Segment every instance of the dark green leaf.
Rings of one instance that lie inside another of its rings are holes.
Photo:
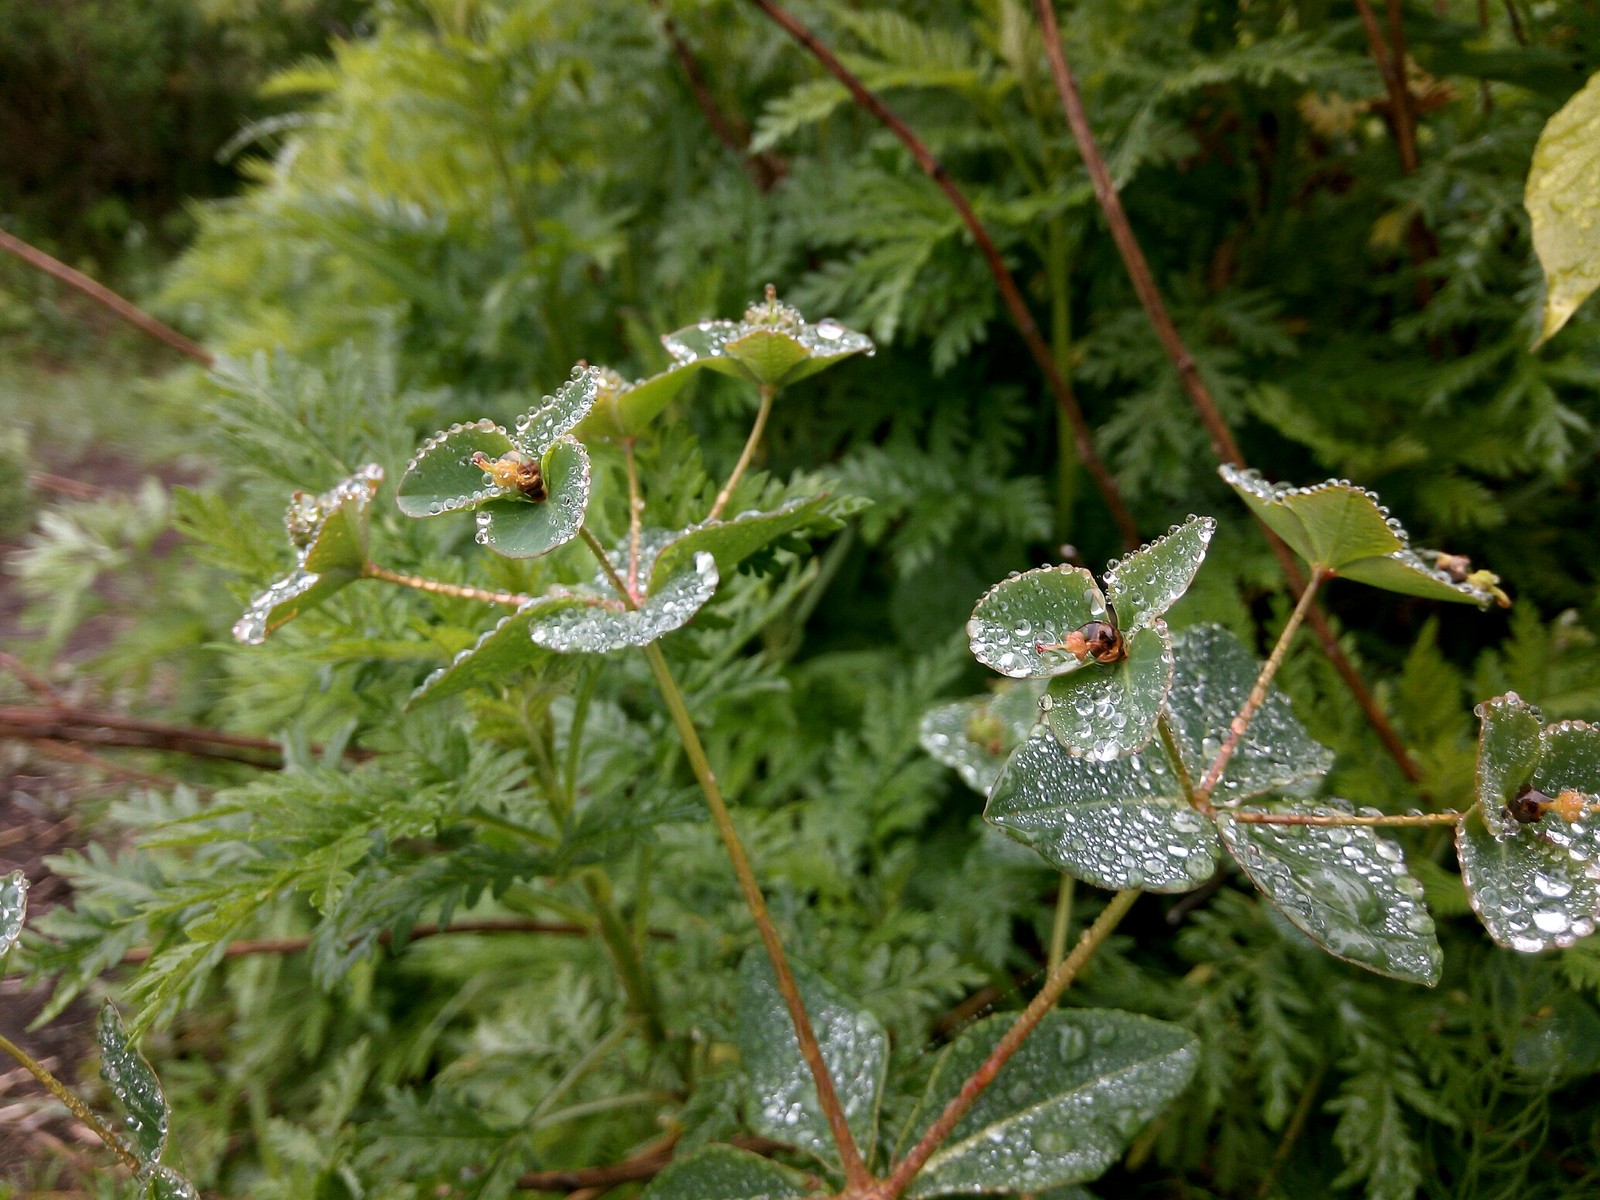
[[[693,564],[663,583],[635,609],[624,608],[620,599],[596,594],[592,604],[574,604],[538,617],[531,626],[531,638],[536,644],[561,653],[599,653],[646,645],[683,626],[713,597],[719,581],[715,560],[709,552],[696,553]]]
[[[617,440],[639,436],[682,390],[692,377],[700,364],[692,362],[677,366],[644,380],[628,382],[614,372],[601,367],[598,393],[594,407],[576,429],[579,439],[600,438]]]
[[[199,1193],[184,1176],[166,1166],[158,1165],[151,1172],[146,1185],[146,1200],[200,1200]]]
[[[1185,524],[1172,528],[1167,535],[1148,544],[1107,569],[1105,573],[1106,595],[1124,633],[1146,626],[1166,612],[1185,593],[1202,563],[1216,527],[1215,519],[1208,517],[1191,517]]]
[[[753,329],[729,340],[723,345],[722,352],[740,363],[757,383],[778,384],[799,364],[808,357],[807,349],[797,338],[787,333],[768,329]]]
[[[993,693],[942,705],[925,713],[919,727],[919,744],[937,761],[956,770],[967,785],[986,797],[1010,754],[1028,738],[1039,720],[1038,700],[1044,689],[1039,681],[1002,681]]]
[[[535,619],[573,603],[565,598],[541,598],[528,602],[481,635],[472,646],[459,652],[448,665],[431,673],[411,695],[408,707],[438,700],[481,686],[501,684],[515,671],[532,665],[550,652],[531,641],[530,626]]]
[[[641,1200],[791,1200],[813,1194],[819,1190],[805,1174],[768,1159],[731,1146],[712,1145],[681,1159],[675,1159],[655,1177],[641,1195]]]
[[[474,453],[481,453],[491,460],[500,460],[517,449],[506,429],[486,419],[454,426],[426,440],[406,468],[397,490],[397,505],[405,515],[416,518],[439,515],[471,508],[493,498],[512,495],[512,491],[489,482],[483,470],[472,462]]]
[[[1567,946],[1593,933],[1600,910],[1600,874],[1595,865],[1600,852],[1600,821],[1571,826],[1551,813],[1530,824],[1512,823],[1499,835],[1486,826],[1480,809],[1472,809],[1457,829],[1456,849],[1471,904],[1496,944],[1528,953]]]
[[[1039,645],[1060,645],[1068,634],[1090,622],[1108,620],[1106,601],[1090,572],[1080,567],[1062,565],[1037,568],[1008,578],[994,585],[978,602],[966,627],[973,656],[987,667],[1011,678],[1042,678],[1080,669],[1080,664],[1071,654],[1061,651],[1040,651]]]
[[[741,963],[737,1040],[752,1099],[750,1121],[760,1132],[833,1163],[837,1153],[817,1096],[815,1081],[800,1052],[799,1043],[770,963],[760,951],[751,951]],[[875,1146],[879,1104],[888,1061],[888,1037],[877,1017],[802,965],[793,964],[795,980],[857,1146],[869,1160]]]
[[[672,540],[659,551],[650,570],[650,585],[653,590],[665,579],[689,566],[700,551],[712,554],[721,577],[729,577],[740,562],[788,534],[823,521],[822,510],[828,498],[825,493],[810,498],[793,500],[770,512],[747,512],[724,520],[691,527],[671,536]]]
[[[586,417],[595,404],[599,394],[601,379],[599,371],[594,368],[574,369],[572,377],[552,396],[546,396],[541,403],[518,420],[513,433],[515,447],[530,459],[542,459],[557,443]]]
[[[1068,750],[1102,762],[1143,748],[1154,735],[1160,710],[1172,685],[1174,666],[1171,638],[1164,622],[1158,620],[1125,636],[1126,659],[1108,665],[1087,661],[1070,673],[1053,677],[1040,705],[1051,732]]]
[[[1031,1192],[1095,1179],[1114,1163],[1135,1133],[1186,1088],[1199,1059],[1199,1043],[1188,1029],[1142,1016],[1107,1009],[1049,1013],[1011,1058],[913,1181],[909,1194],[914,1197],[995,1192]],[[924,1125],[940,1112],[1016,1020],[1008,1015],[990,1018],[971,1027],[940,1057],[912,1125]]]
[[[523,558],[541,556],[575,538],[583,522],[590,489],[590,459],[584,446],[573,438],[563,436],[542,458],[541,471],[548,495],[540,502],[514,494],[484,503],[478,512],[478,542],[506,557]]]
[[[147,1167],[160,1161],[168,1134],[169,1112],[160,1084],[152,1068],[131,1044],[115,1007],[108,1000],[100,1010],[97,1028],[98,1041],[102,1060],[101,1073],[125,1115],[123,1130],[135,1154]]]
[[[1476,712],[1482,721],[1476,767],[1478,795],[1485,822],[1497,834],[1507,831],[1512,820],[1506,810],[1508,805],[1531,781],[1542,751],[1541,722],[1538,713],[1512,692],[1479,704]]]

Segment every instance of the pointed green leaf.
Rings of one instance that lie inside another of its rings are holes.
[[[806,347],[795,337],[785,332],[767,329],[753,329],[727,341],[723,347],[723,353],[739,362],[756,382],[769,385],[781,383],[789,373],[809,355]]]
[[[1245,823],[1226,810],[1220,810],[1216,820],[1224,842],[1244,871],[1290,922],[1333,955],[1383,975],[1433,986],[1438,980],[1443,960],[1433,920],[1424,903],[1422,886],[1405,870],[1403,853],[1395,843],[1377,836],[1371,828],[1344,826],[1286,826]],[[1326,805],[1304,803],[1275,806],[1269,811],[1286,814],[1328,814],[1343,811]]]
[[[1125,636],[1126,659],[1109,665],[1086,661],[1079,669],[1052,679],[1040,706],[1055,738],[1073,752],[1102,762],[1142,748],[1154,737],[1158,715],[1172,685],[1174,666],[1171,638],[1164,622],[1158,620]]]
[[[1269,483],[1253,470],[1224,465],[1218,471],[1254,513],[1311,566],[1382,589],[1438,600],[1473,603],[1485,608],[1496,602],[1510,603],[1496,588],[1478,585],[1473,574],[1455,580],[1440,564],[1441,554],[1431,551],[1432,563],[1410,545],[1406,532],[1381,504],[1376,494],[1339,479],[1305,487]]]
[[[1514,693],[1508,693],[1480,704],[1476,711],[1482,722],[1476,768],[1478,797],[1486,824],[1496,834],[1507,832],[1514,822],[1507,809],[1509,804],[1531,781],[1543,747],[1541,739],[1542,726],[1538,713]]]
[[[543,458],[552,447],[587,416],[598,399],[601,383],[600,372],[594,368],[575,369],[572,376],[554,395],[545,397],[541,403],[518,420],[513,433],[516,448],[530,458]]]
[[[1055,866],[1075,878],[1108,889],[1138,888],[1157,892],[1185,892],[1201,885],[1214,873],[1221,858],[1221,846],[1213,826],[1186,802],[1181,786],[1162,747],[1153,744],[1146,752],[1102,762],[1072,755],[1050,736],[1036,735],[1015,750],[995,782],[984,818],[1034,849]]]
[[[199,1193],[186,1177],[166,1166],[157,1165],[150,1173],[146,1186],[146,1200],[200,1200]]]
[[[662,338],[664,346],[679,364],[698,364],[764,385],[793,384],[851,355],[874,352],[870,338],[829,319],[811,325],[798,311],[780,302],[770,290],[767,299],[747,309],[743,321],[703,321]]]
[[[408,702],[408,708],[443,699],[475,688],[500,684],[516,671],[530,667],[548,655],[549,651],[531,641],[530,628],[535,619],[571,605],[572,601],[562,597],[541,597],[528,602],[481,635],[472,646],[456,654],[449,664],[431,673],[413,692]]]
[[[652,1180],[641,1195],[641,1200],[792,1200],[814,1194],[819,1190],[805,1174],[769,1159],[731,1146],[711,1145],[681,1159],[675,1159]]]
[[[1216,527],[1215,519],[1208,517],[1191,517],[1182,525],[1173,527],[1167,535],[1148,544],[1105,571],[1106,595],[1124,633],[1147,625],[1165,613],[1187,590],[1202,563]]]
[[[1084,666],[1066,652],[1040,650],[1039,645],[1060,645],[1068,634],[1093,621],[1107,620],[1106,601],[1092,575],[1083,568],[1061,565],[1036,568],[998,582],[979,600],[966,626],[972,654],[979,662],[1004,675],[1015,678],[1043,678],[1077,670]]]
[[[408,465],[397,488],[397,502],[401,512],[414,519],[470,509],[492,498],[513,495],[512,491],[489,482],[483,470],[472,462],[474,453],[481,453],[491,460],[500,460],[517,449],[506,429],[485,418],[476,422],[454,425],[424,442]]]
[[[784,380],[786,386],[808,377],[835,364],[845,358],[859,354],[871,355],[875,352],[873,343],[867,335],[848,328],[831,319],[825,319],[814,324],[804,323],[798,337],[807,352],[807,358],[790,371]]]
[[[25,922],[27,894],[29,885],[28,879],[21,870],[17,870],[0,879],[0,964],[19,940]]]
[[[360,572],[368,561],[368,539],[371,504],[384,477],[381,467],[370,463],[322,496],[316,502],[325,514],[305,548],[301,566],[308,571],[321,574],[337,571]]]
[[[832,1163],[838,1155],[817,1096],[814,1078],[801,1054],[798,1040],[770,963],[760,951],[751,951],[741,963],[737,1039],[753,1102],[748,1119],[758,1131]],[[879,1105],[888,1062],[888,1036],[878,1018],[810,970],[793,963],[796,983],[856,1144],[869,1161],[875,1144]]]
[[[581,440],[596,438],[619,440],[639,436],[682,390],[694,375],[699,363],[691,362],[678,365],[647,379],[629,382],[613,371],[601,367],[595,405],[577,428],[576,433]]]
[[[1551,796],[1570,790],[1588,794],[1600,793],[1600,727],[1582,721],[1565,721],[1546,726],[1541,733],[1541,754],[1531,782],[1537,789]]]
[[[1538,344],[1542,344],[1561,329],[1581,303],[1600,286],[1600,73],[1596,75],[1547,122],[1535,147],[1525,192],[1525,205],[1531,220],[1533,244],[1546,278],[1546,295]]]
[[[635,609],[625,609],[619,599],[598,597],[593,605],[567,608],[538,617],[531,626],[531,638],[536,644],[561,653],[603,653],[629,647],[643,646],[685,625],[714,594],[719,580],[715,561],[710,553],[697,553],[693,565],[667,580]]]
[[[479,543],[508,558],[527,558],[541,556],[575,538],[582,524],[590,490],[590,460],[586,449],[575,439],[563,436],[542,458],[541,471],[548,494],[541,502],[513,494],[484,503],[477,514]]]
[[[822,510],[828,498],[825,493],[808,498],[793,500],[769,512],[747,512],[724,520],[692,526],[678,533],[659,551],[649,576],[652,589],[661,581],[687,567],[699,552],[709,552],[715,559],[719,574],[728,578],[743,560],[780,538],[809,526],[829,523]]]
[[[1457,828],[1456,849],[1471,905],[1497,945],[1527,953],[1567,946],[1593,933],[1600,913],[1600,820],[1571,825],[1551,813],[1530,824],[1509,822],[1504,832],[1496,835],[1485,823],[1480,808],[1473,808]]]
[[[337,571],[322,575],[299,570],[282,577],[253,599],[250,605],[232,627],[232,634],[237,640],[252,645],[261,644],[269,634],[304,612],[309,611],[358,578],[357,573]]]
[[[1044,689],[1040,681],[1005,681],[1001,682],[993,693],[938,706],[925,714],[919,726],[919,743],[933,759],[956,770],[967,785],[986,797],[1010,754],[1029,738],[1040,717],[1037,702]]]
[[[739,335],[742,326],[737,322],[722,320],[706,320],[662,337],[664,347],[680,366],[703,366],[737,378],[748,379],[748,374],[737,360],[727,357],[723,352],[727,343]]]
[[[169,1112],[159,1081],[148,1063],[132,1045],[114,1006],[108,1000],[101,1008],[97,1025],[97,1036],[102,1059],[101,1074],[124,1113],[123,1130],[134,1153],[147,1166],[158,1163],[164,1149],[168,1132]]]
[[[1051,1012],[1017,1051],[911,1183],[910,1197],[984,1193],[1028,1193],[1098,1178],[1116,1161],[1135,1134],[1188,1086],[1199,1059],[1198,1039],[1180,1026],[1112,1009]],[[913,1121],[919,1127],[940,1112],[1013,1024],[1013,1016],[992,1017],[971,1027],[941,1056]]]

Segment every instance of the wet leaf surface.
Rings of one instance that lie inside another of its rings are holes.
[[[706,320],[662,337],[663,344],[679,365],[699,364],[722,373],[768,385],[787,385],[807,377],[851,355],[874,352],[871,339],[830,319],[810,324],[799,313],[770,294],[766,300],[750,307],[742,321]]]
[[[615,440],[638,437],[683,389],[694,375],[699,364],[693,362],[673,367],[650,378],[629,382],[613,371],[600,367],[596,401],[590,412],[576,428],[579,439],[601,438]]]
[[[990,694],[960,700],[928,710],[919,726],[919,740],[923,749],[937,761],[954,769],[968,786],[986,797],[1010,754],[1028,738],[1040,719],[1037,702],[1043,691],[1043,681],[1006,681]]]
[[[1506,810],[1508,805],[1531,781],[1543,749],[1541,738],[1542,722],[1537,711],[1514,693],[1508,693],[1480,704],[1475,711],[1481,722],[1476,769],[1478,796],[1485,822],[1496,835],[1508,832],[1514,822]]]
[[[524,558],[541,556],[575,538],[582,524],[590,490],[590,461],[586,449],[576,439],[565,437],[555,443],[542,458],[541,471],[549,495],[539,502],[518,496],[489,500],[478,508],[476,541],[505,557]]]
[[[539,598],[525,604],[483,633],[473,645],[457,653],[450,663],[429,675],[411,695],[408,707],[439,700],[476,688],[504,683],[516,671],[532,665],[550,652],[532,642],[530,632],[532,621],[572,603],[564,598]]]
[[[641,1200],[791,1200],[818,1192],[805,1174],[767,1158],[730,1146],[713,1145],[671,1162],[644,1190]]]
[[[157,1165],[151,1172],[146,1185],[146,1195],[149,1200],[200,1200],[199,1193],[186,1177],[163,1165]]]
[[[657,554],[649,571],[650,584],[653,589],[663,580],[689,566],[699,552],[707,552],[714,558],[720,576],[728,578],[743,560],[788,534],[815,524],[832,522],[821,515],[828,496],[822,495],[791,501],[772,511],[742,513],[724,520],[692,526],[671,536],[671,540]]]
[[[1105,573],[1106,595],[1122,629],[1135,629],[1148,625],[1167,612],[1188,589],[1203,562],[1217,524],[1211,517],[1191,517],[1183,524],[1172,528],[1167,535],[1148,544],[1119,562],[1109,566]]]
[[[572,605],[536,618],[531,626],[531,638],[537,645],[562,653],[601,653],[648,644],[685,625],[713,596],[720,578],[712,555],[703,551],[696,554],[692,566],[672,576],[635,609],[626,609],[614,595],[594,604],[583,606]]]
[[[122,1131],[137,1157],[148,1166],[159,1161],[165,1146],[168,1132],[169,1112],[160,1084],[152,1068],[132,1045],[114,1006],[108,1000],[100,1010],[97,1026],[97,1038],[102,1058],[101,1073],[124,1114]]]
[[[408,465],[397,488],[397,503],[403,514],[416,519],[469,509],[494,498],[510,495],[512,491],[487,481],[483,470],[472,461],[475,452],[497,461],[517,450],[507,431],[491,420],[455,425],[425,440]]]
[[[1060,645],[1070,633],[1091,621],[1106,621],[1108,613],[1105,600],[1090,571],[1074,566],[1048,566],[1013,575],[993,586],[978,602],[966,627],[972,654],[981,664],[1011,678],[1043,678],[1077,670],[1081,665],[1068,653],[1038,650],[1039,645]]]
[[[1078,670],[1052,678],[1041,705],[1050,730],[1065,747],[1088,758],[1105,761],[1145,747],[1154,735],[1159,714],[1172,683],[1174,666],[1171,638],[1163,621],[1125,635],[1126,659],[1112,664],[1085,662]]]
[[[0,878],[0,963],[19,940],[25,922],[27,901],[28,879],[20,869]]]
[[[519,419],[513,431],[513,439],[518,450],[530,458],[542,458],[557,441],[577,426],[590,412],[598,398],[601,380],[599,371],[594,368],[574,369],[572,377],[555,392]]]

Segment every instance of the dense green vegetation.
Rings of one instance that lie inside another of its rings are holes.
[[[174,1111],[166,1160],[211,1195],[503,1197],[528,1173],[615,1163],[679,1133],[678,1155],[763,1127],[739,964],[758,941],[644,657],[520,653],[409,706],[413,690],[504,615],[475,599],[357,583],[253,647],[230,636],[251,597],[291,568],[282,505],[378,463],[389,480],[370,509],[371,557],[393,571],[517,595],[588,585],[596,564],[579,539],[536,559],[500,558],[473,542],[471,517],[406,520],[392,490],[427,434],[485,416],[509,427],[585,361],[648,377],[672,365],[657,334],[740,313],[774,281],[786,301],[871,334],[878,351],[784,388],[729,514],[828,495],[826,507],[720,579],[715,603],[662,643],[792,956],[882,1022],[890,1046],[877,1165],[915,1114],[935,1054],[980,1014],[1021,1009],[1060,950],[1107,902],[981,820],[982,801],[920,745],[925,714],[994,680],[968,657],[964,628],[980,595],[1009,572],[1065,560],[1099,568],[1127,549],[959,216],[898,141],[752,5],[398,0],[369,7],[355,35],[267,84],[284,118],[250,132],[242,193],[198,208],[199,232],[153,303],[221,356],[213,373],[177,372],[152,402],[177,430],[198,486],[162,495],[58,504],[11,562],[47,636],[25,653],[42,670],[96,600],[87,585],[108,570],[137,573],[116,599],[129,626],[97,663],[107,696],[182,723],[281,738],[283,770],[152,759],[176,784],[128,790],[60,866],[78,895],[25,934],[21,959],[58,997],[115,995],[159,1070]],[[1275,480],[1347,477],[1379,491],[1422,544],[1447,546],[1502,577],[1515,605],[1485,613],[1348,584],[1327,591],[1329,617],[1419,770],[1409,779],[1312,637],[1294,643],[1276,679],[1305,735],[1333,751],[1316,793],[1388,812],[1466,810],[1476,798],[1477,704],[1513,689],[1551,721],[1600,718],[1597,483],[1600,315],[1592,302],[1539,349],[1542,281],[1522,194],[1539,131],[1600,66],[1600,6],[1404,4],[1408,99],[1397,113],[1354,5],[1144,0],[1072,6],[1059,15],[1091,121],[1173,317],[1247,457]],[[1445,828],[1399,833],[1437,922],[1443,973],[1432,989],[1366,972],[1321,952],[1231,868],[1210,889],[1141,899],[1065,994],[1071,1021],[1107,1007],[1192,1031],[1193,1078],[1093,1187],[1105,1196],[1583,1197],[1600,1182],[1600,950],[1594,938],[1534,956],[1496,947],[1472,915]],[[1248,510],[1218,476],[1210,443],[1122,268],[1058,103],[1031,6],[1015,0],[805,8],[800,14],[927,144],[997,240],[1144,538],[1200,512],[1218,518],[1203,570],[1166,617],[1179,632],[1214,622],[1264,657],[1296,598]],[[704,517],[739,456],[759,400],[748,379],[699,370],[635,447],[650,527],[678,530]],[[594,475],[586,520],[605,547],[627,543],[629,449],[585,437]],[[552,930],[407,939],[418,926],[464,919],[542,921]],[[230,942],[304,937],[303,953],[225,956]],[[169,521],[188,539],[181,557],[151,551]]]

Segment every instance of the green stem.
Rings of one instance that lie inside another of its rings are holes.
[[[630,595],[637,595],[640,554],[641,527],[644,504],[640,491],[635,449],[635,439],[629,437],[623,443],[629,498],[629,539],[628,586]]]
[[[369,562],[363,565],[361,572],[363,578],[380,580],[432,594],[472,600],[512,607],[519,607],[533,598],[526,595],[501,592],[464,585],[459,585],[393,571]]]
[[[962,1085],[960,1090],[903,1160],[898,1163],[875,1195],[875,1200],[894,1200],[903,1194],[914,1178],[1034,1029],[1054,1007],[1065,989],[1138,899],[1140,891],[1126,890],[1117,893],[1080,939],[1070,955],[1060,965],[979,1068]]]
[[[592,873],[585,873],[583,885],[599,924],[600,933],[610,955],[628,1000],[629,1008],[643,1020],[647,1040],[654,1047],[666,1041],[666,1033],[655,988],[643,962],[640,948],[635,942],[632,931],[611,900],[608,883]]]
[[[1158,714],[1157,729],[1164,748],[1173,766],[1175,774],[1187,803],[1192,807],[1209,812],[1210,804],[1202,804],[1197,797],[1193,782],[1181,753],[1168,710],[1164,703]]]
[[[1195,803],[1203,811],[1212,811],[1210,799],[1250,723],[1266,698],[1268,687],[1283,661],[1293,637],[1309,611],[1317,593],[1329,574],[1325,568],[1315,567],[1271,654],[1262,669],[1244,705],[1231,721],[1228,736],[1196,790]]]
[[[545,849],[554,849],[558,844],[558,839],[521,825],[479,806],[465,814],[465,819],[473,823],[485,826],[505,832]]]
[[[728,809],[685,700],[658,643],[651,642],[642,649],[681,740],[687,759],[704,795],[749,910],[772,965],[779,990],[791,1018],[802,1055],[812,1075],[820,1105],[837,1147],[849,1189],[861,1190],[872,1182],[855,1142],[783,948],[782,943]],[[579,531],[617,592],[632,609],[637,607],[603,547],[586,526]]]
[[[0,1050],[8,1054],[98,1136],[105,1144],[131,1170],[138,1173],[144,1165],[129,1146],[97,1116],[63,1083],[18,1045],[0,1034]]]
[[[760,403],[754,423],[738,460],[726,483],[718,494],[706,518],[707,522],[717,520],[730,498],[738,482],[748,467],[763,434],[778,387],[772,384],[761,384],[760,389]]]
[[[1047,962],[1047,975],[1053,975],[1064,959],[1066,943],[1072,916],[1076,881],[1070,876],[1064,874],[1060,880]]]

